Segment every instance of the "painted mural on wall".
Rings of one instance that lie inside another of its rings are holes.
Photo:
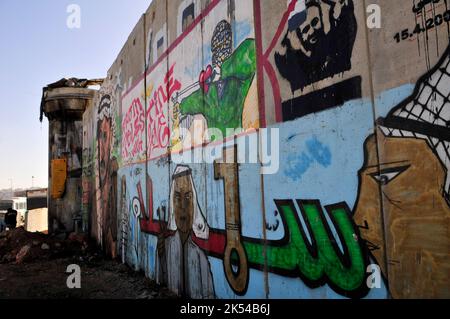
[[[196,189],[193,182],[191,170],[186,166],[178,166],[173,174],[169,205],[168,224],[162,224],[161,234],[158,239],[157,270],[157,278],[159,282],[165,284],[177,294],[197,299],[210,299],[215,297],[214,290],[209,262],[203,250],[194,242],[193,237],[203,240],[209,240],[209,227],[197,200]]]
[[[416,1],[414,0],[409,2],[411,3],[411,15],[414,17],[411,20],[411,24],[405,25],[394,34],[393,38],[398,45],[405,41],[409,41],[413,40],[417,43],[417,47],[419,54],[425,54],[425,62],[428,69],[432,67],[431,62],[432,46],[434,46],[435,51],[440,55],[444,49],[445,51],[446,43],[439,40],[437,29],[443,27],[446,29],[447,37],[450,37],[450,8],[448,0],[424,0]]]
[[[123,160],[126,164],[130,164],[144,160],[148,158],[152,159],[165,154],[170,144],[170,131],[168,110],[167,106],[174,93],[181,89],[181,84],[174,76],[175,64],[170,67],[169,72],[164,72],[165,76],[161,78],[158,77],[157,82],[151,81],[145,91],[139,94],[143,86],[139,85],[130,93],[124,97],[122,103],[124,110],[122,124],[122,151],[121,155]],[[147,100],[147,106],[145,106],[145,100]]]
[[[353,72],[352,61],[354,57],[355,45],[358,33],[358,26],[354,2],[350,0],[327,0],[323,1],[313,0],[292,0],[287,2],[287,7],[285,11],[277,11],[275,15],[279,21],[275,30],[267,30],[267,23],[262,20],[270,17],[261,14],[261,9],[270,10],[268,4],[258,1],[254,1],[257,16],[256,27],[270,41],[264,40],[258,53],[259,81],[263,82],[266,78],[271,87],[269,92],[266,86],[259,88],[259,95],[264,96],[269,93],[261,108],[265,110],[264,116],[261,121],[280,122],[289,121],[336,107],[341,106],[348,101],[362,98],[362,78],[358,73]],[[269,118],[265,118],[266,113],[273,114]]]
[[[216,22],[204,47],[194,44],[201,40],[201,31],[200,24],[191,25],[189,31],[180,35],[181,43],[169,50],[169,58],[162,54],[162,58],[149,68],[146,74],[146,88],[143,80],[133,86],[122,98],[122,159],[126,165],[166,156],[169,151],[176,152],[194,145],[214,141],[218,137],[205,134],[208,128],[219,129],[225,138],[228,134],[227,129],[250,129],[259,127],[259,116],[257,99],[255,42],[252,35],[248,14],[246,11],[239,26],[232,28],[231,22],[225,19]],[[211,7],[221,6],[225,8],[227,4],[220,1],[212,1]],[[194,54],[188,57],[183,53],[187,46]],[[147,134],[147,153],[145,149],[145,134]],[[186,131],[190,133],[190,139],[186,139]],[[174,58],[181,54],[185,58],[179,59]],[[205,55],[206,67],[201,58]]]
[[[118,181],[117,176],[118,166],[117,159],[112,154],[116,137],[114,114],[111,105],[111,95],[105,94],[100,97],[97,116],[97,165],[98,169],[97,184],[97,195],[99,196],[97,200],[97,229],[99,241],[107,253],[115,257],[117,252],[117,193]]]
[[[121,198],[128,203],[123,225],[122,259],[132,258],[133,263],[154,269],[154,278],[167,285],[178,294],[196,298],[211,298],[217,295],[217,289],[227,289],[233,294],[246,296],[256,283],[255,271],[260,273],[266,269],[271,273],[288,278],[298,278],[309,288],[329,287],[340,295],[360,297],[367,295],[366,268],[369,262],[365,248],[360,241],[357,227],[353,224],[348,206],[344,203],[327,206],[325,214],[319,201],[276,198],[272,199],[278,217],[270,231],[280,235],[278,239],[266,240],[261,236],[248,235],[242,224],[249,203],[241,201],[239,167],[236,163],[225,163],[218,159],[212,167],[211,183],[224,190],[212,198],[224,213],[219,219],[225,221],[223,226],[212,226],[206,219],[204,203],[197,198],[198,189],[195,184],[193,171],[188,166],[177,166],[170,177],[170,189],[159,191],[161,171],[168,170],[167,164],[161,164],[167,151],[169,132],[173,152],[184,136],[173,136],[175,128],[194,130],[200,122],[201,134],[208,128],[217,127],[226,136],[226,128],[259,128],[259,116],[256,80],[256,45],[251,32],[236,26],[238,22],[212,17],[205,25],[214,25],[204,48],[191,47],[195,38],[200,36],[200,27],[193,24],[191,33],[182,35],[186,37],[180,46],[193,52],[194,58],[178,59],[178,47],[173,48],[168,59],[150,67],[147,76],[147,89],[138,83],[123,96],[122,139],[122,157],[126,166],[120,173],[124,178]],[[147,123],[147,158],[152,164],[145,179],[132,177],[137,166],[145,159],[145,123]],[[236,2],[236,13],[242,7],[243,17],[254,14],[247,9],[249,2]],[[225,14],[227,10],[227,1],[214,1],[211,6],[221,6]],[[333,233],[326,220],[326,214],[330,216],[337,233]],[[221,260],[221,272],[214,271],[213,260]],[[327,155],[313,149],[317,161]],[[342,239],[342,250],[336,246],[335,235]],[[195,55],[206,55],[206,64]],[[227,147],[222,155],[231,152]],[[300,211],[293,203],[300,203]],[[223,286],[221,277],[227,284],[227,288]],[[305,220],[307,231],[300,220]],[[145,108],[145,95],[149,101]],[[169,205],[158,204],[167,201]],[[268,257],[263,259],[265,250]]]
[[[369,137],[365,144],[366,162],[360,174],[361,183],[358,206],[354,218],[361,228],[362,236],[369,246],[373,255],[381,266],[384,276],[389,279],[390,292],[394,298],[428,298],[449,296],[448,277],[450,266],[449,234],[450,208],[450,128],[450,46],[437,65],[420,79],[412,96],[397,106],[385,117],[378,120],[379,128],[377,134],[381,163],[377,162],[376,136]],[[382,207],[378,198],[382,199]],[[383,217],[378,214],[382,211]]]
[[[227,129],[250,128],[258,128],[257,108],[254,108],[254,102],[248,99],[251,94],[255,95],[256,85],[255,76],[256,66],[255,43],[254,39],[245,39],[237,48],[233,50],[233,33],[231,24],[225,20],[221,20],[215,28],[211,40],[212,63],[200,72],[198,81],[177,94],[175,100],[175,116],[179,121],[179,126],[190,130],[194,128],[195,122],[201,120],[195,117],[199,115],[205,119],[204,131],[209,128],[218,128],[225,138],[228,134]],[[191,93],[194,88],[198,89]]]
[[[141,231],[158,237],[156,269],[157,279],[162,283],[166,283],[173,291],[195,298],[211,298],[214,294],[211,271],[206,256],[222,259],[226,279],[231,289],[238,295],[246,295],[250,279],[249,268],[262,271],[266,269],[273,273],[292,278],[300,278],[308,287],[315,288],[328,285],[344,296],[364,297],[368,292],[366,283],[368,260],[367,252],[359,236],[358,229],[351,219],[351,211],[345,203],[327,206],[326,211],[330,217],[343,246],[343,252],[337,247],[334,235],[326,219],[320,201],[296,200],[274,200],[281,220],[280,230],[284,232],[284,236],[278,240],[265,241],[261,238],[242,237],[239,189],[238,163],[225,163],[217,160],[214,169],[216,182],[224,183],[223,205],[225,213],[225,229],[212,228],[207,223],[197,200],[196,191],[192,176],[192,171],[187,166],[178,166],[173,174],[170,195],[169,213],[166,220],[165,210],[158,210],[158,219],[153,218],[153,185],[147,184],[147,204],[145,202],[140,183],[136,187],[138,195],[136,199]],[[299,216],[305,221],[306,230],[303,226]],[[296,209],[294,202],[298,203],[300,211]],[[264,256],[264,251],[267,256],[267,264]]]
[[[311,0],[296,0],[291,2],[288,9],[289,15],[286,34],[281,41],[281,46],[274,56],[276,66],[281,76],[289,82],[293,96],[295,91],[302,90],[307,86],[328,78],[340,75],[352,68],[351,61],[357,30],[357,24],[354,11],[353,0],[342,1],[338,0],[323,1]],[[284,100],[282,104],[282,115],[284,121],[293,119],[341,105],[348,100],[361,98],[361,77],[355,77],[292,99]]]
[[[90,217],[94,212],[93,208],[96,206],[92,204],[94,201],[92,196],[94,193],[93,185],[95,185],[94,176],[95,176],[94,153],[95,136],[94,131],[94,115],[93,108],[89,108],[83,115],[83,134],[82,177],[82,187],[83,191],[82,200],[82,208],[83,231],[89,233]]]
[[[373,105],[361,96],[361,77],[338,78],[352,68],[352,57],[357,30],[353,0],[291,1],[282,3],[283,16],[265,52],[253,30],[260,0],[212,0],[198,20],[199,9],[183,1],[178,29],[179,37],[158,52],[153,65],[145,65],[146,72],[122,96],[105,84],[96,109],[94,161],[98,239],[113,256],[120,254],[123,260],[180,295],[193,298],[235,298],[240,296],[262,298],[374,298],[423,296],[448,296],[448,274],[449,164],[449,62],[448,51],[436,67],[419,80],[415,91],[406,102],[389,104],[389,114],[378,121],[377,136],[373,135]],[[280,130],[280,169],[277,174],[260,177],[260,165],[236,164],[236,156],[241,150],[236,142],[223,145],[211,136],[203,146],[205,129],[216,127],[226,136],[226,128],[260,128],[260,103],[263,98],[257,69],[267,76],[282,115],[274,126]],[[198,147],[183,152],[209,151],[213,146],[220,150],[212,164],[179,165],[171,162],[173,153],[183,150],[185,136],[177,134],[177,128],[201,132],[191,142]],[[370,290],[368,266],[378,264],[385,280],[379,287]],[[279,77],[291,88],[291,96],[281,97]],[[320,89],[310,91],[311,87],[326,79],[332,79],[333,84],[320,85]],[[159,37],[149,36],[148,48],[156,48]],[[305,116],[314,112],[314,122]],[[411,282],[411,276],[424,279]],[[223,161],[231,156],[235,162]]]
[[[336,1],[298,0],[289,16],[287,31],[281,42],[281,50],[275,53],[275,61],[279,72],[290,84],[293,92],[311,84],[351,69],[351,61],[353,46],[356,38],[357,26],[352,0]]]
[[[52,158],[66,158],[67,162],[67,170],[70,177],[80,177],[82,172],[82,122],[72,120],[68,120],[63,123],[54,123],[54,128],[51,137],[51,146],[52,144],[51,155]]]
[[[136,232],[155,236],[157,243],[155,250],[155,261],[150,267],[154,268],[156,281],[169,287],[173,292],[183,296],[197,299],[214,298],[215,296],[211,270],[207,256],[193,239],[207,241],[209,237],[209,226],[198,202],[191,169],[187,166],[179,165],[173,173],[168,206],[162,205],[155,212],[153,208],[154,204],[153,183],[150,176],[146,176],[146,185],[139,179],[135,180],[136,184],[130,189],[122,188],[122,192],[126,192],[128,198],[134,194],[130,207],[133,212],[131,218],[136,218],[138,228],[133,230],[128,227],[126,237],[133,247],[133,253],[139,259],[139,250],[133,242],[139,241],[139,236]],[[130,246],[124,242],[124,248]],[[158,219],[153,218],[156,212]]]

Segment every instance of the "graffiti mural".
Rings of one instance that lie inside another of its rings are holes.
[[[145,151],[145,146],[144,141],[142,138],[145,133],[145,111],[140,99],[135,99],[130,106],[122,122],[123,137],[122,138],[122,157],[126,159],[127,158],[132,158],[137,156]]]
[[[450,168],[450,105],[449,101],[450,87],[450,49],[447,49],[443,57],[437,65],[420,79],[412,96],[393,109],[387,117],[379,119],[377,139],[373,136],[369,137],[365,144],[366,162],[360,173],[361,184],[358,204],[355,215],[355,221],[360,226],[363,239],[367,242],[372,254],[380,265],[384,275],[389,281],[389,290],[394,298],[429,298],[441,296],[449,296],[448,277],[450,266],[448,233],[450,217],[450,177],[448,173]],[[381,163],[377,162],[377,143],[380,149]],[[411,281],[411,276],[421,279]],[[381,190],[380,196],[373,196]],[[379,211],[384,211],[380,217]]]
[[[176,79],[175,79],[173,74],[175,65],[173,64],[164,78],[164,84],[158,87],[149,103],[149,109],[147,110],[148,128],[148,133],[149,157],[153,149],[169,147],[170,138],[169,119],[163,109],[165,104],[167,104],[173,95],[181,89],[181,83]]]
[[[122,176],[121,180],[120,199],[120,211],[122,215],[120,221],[120,254],[122,259],[122,263],[126,262],[127,249],[128,241],[128,237],[130,234],[129,228],[129,224],[130,212],[128,208],[127,193],[126,177]]]
[[[396,42],[392,35],[407,37],[395,27],[398,16],[405,25],[412,9],[422,28],[436,8],[432,31],[438,33],[440,47],[446,34],[447,1],[428,1],[392,2],[393,12],[385,11],[386,27],[366,34],[361,27],[365,21],[364,3],[351,0],[291,0],[282,2],[253,0],[176,0],[169,2],[155,0],[115,62],[108,80],[99,91],[83,147],[83,215],[91,214],[92,232],[111,256],[121,255],[122,261],[181,296],[191,298],[309,298],[313,299],[447,297],[449,268],[448,225],[450,210],[450,102],[450,65],[449,48],[433,69],[425,60],[439,59],[440,54],[415,54],[416,35]],[[262,159],[241,163],[238,159],[251,157],[246,146],[256,140],[259,148],[263,148],[262,128],[277,129],[279,163],[279,170],[271,174],[261,174]],[[203,163],[177,162],[180,157],[191,158],[200,153],[212,160]],[[230,128],[243,128],[242,134],[226,132]],[[209,133],[215,127],[220,134]],[[421,37],[428,33],[420,30]]]
[[[237,146],[235,146],[224,150],[222,162],[216,161],[214,165],[215,180],[223,180],[224,188],[224,200],[226,228],[226,244],[224,254],[224,268],[227,280],[235,293],[242,295],[247,291],[248,279],[248,258],[241,239],[241,223],[240,219],[241,215],[240,207],[239,186],[239,176],[237,158]],[[232,261],[237,261],[237,269],[233,269]]]
[[[207,256],[222,259],[226,279],[231,289],[238,295],[246,295],[250,279],[249,269],[267,270],[273,273],[293,278],[298,276],[308,287],[315,288],[328,285],[341,295],[352,297],[364,297],[368,292],[366,284],[366,268],[369,263],[366,248],[360,238],[358,230],[351,218],[351,211],[345,203],[341,203],[324,207],[338,235],[332,233],[319,201],[303,200],[275,200],[280,222],[278,227],[284,231],[284,236],[278,240],[271,240],[242,236],[238,165],[236,161],[230,161],[237,153],[236,146],[224,150],[223,161],[216,161],[214,169],[216,182],[222,182],[225,190],[223,202],[226,225],[225,229],[212,228],[207,223],[198,202],[191,170],[186,166],[178,166],[174,172],[170,194],[169,212],[167,217],[165,207],[158,208],[157,219],[153,218],[153,183],[147,177],[147,204],[145,204],[141,184],[136,185],[138,195],[134,200],[133,206],[139,216],[141,232],[158,237],[156,274],[158,282],[167,284],[174,292],[197,298],[209,298],[214,295],[211,272]],[[184,282],[182,278],[197,278],[193,281]],[[338,246],[335,236],[339,239],[340,246]],[[192,262],[193,254],[197,258]],[[199,281],[204,286],[198,287]],[[295,207],[296,202],[300,210]],[[266,253],[267,264],[264,257]]]
[[[98,208],[97,212],[98,236],[102,245],[106,252],[114,257],[116,256],[117,232],[117,184],[118,186],[117,174],[118,166],[117,159],[111,156],[115,141],[115,122],[112,111],[111,104],[111,96],[106,94],[101,97],[98,108],[97,121],[97,144],[98,176],[97,183],[100,199],[97,204]]]
[[[296,0],[294,8],[290,14],[288,22],[288,29],[281,43],[281,51],[275,53],[275,61],[280,74],[289,81],[293,92],[308,85],[351,69],[351,58],[357,31],[357,25],[354,10],[353,1],[326,0],[322,1],[312,0]]]
[[[224,251],[210,251],[210,253],[223,256],[225,274],[230,285],[237,294],[245,294],[248,283],[248,265],[253,268],[263,270],[265,266],[269,271],[287,276],[300,277],[309,287],[317,287],[327,283],[335,289],[344,295],[363,295],[368,292],[364,289],[365,279],[365,267],[367,263],[363,247],[360,242],[356,228],[350,220],[350,211],[347,205],[341,204],[327,207],[327,211],[332,218],[342,243],[345,247],[342,254],[337,247],[335,241],[318,201],[297,201],[306,224],[307,230],[301,224],[293,201],[287,200],[275,200],[280,216],[285,234],[281,240],[265,242],[257,238],[241,237],[239,189],[239,179],[237,159],[237,147],[225,149],[224,158],[228,159],[226,163],[216,162],[215,167],[216,179],[224,179],[224,202],[226,217],[226,231],[210,230],[218,236],[214,239],[218,242],[221,235],[226,237],[221,244],[217,243],[212,247],[220,247],[225,244]],[[263,260],[265,254],[268,261]],[[233,263],[235,268],[230,267]]]
[[[162,82],[155,87],[151,81],[143,96],[132,98],[131,104],[124,114],[122,122],[122,128],[123,132],[122,139],[122,157],[126,163],[131,163],[143,160],[147,157],[154,158],[165,154],[170,143],[170,132],[168,112],[168,103],[174,94],[181,89],[181,84],[174,76],[175,63],[170,68],[161,81]],[[147,108],[143,107],[147,99]]]
[[[419,54],[425,53],[425,62],[428,69],[432,68],[431,67],[432,42],[434,42],[436,52],[439,54],[445,46],[442,46],[443,43],[439,40],[437,29],[442,26],[446,29],[448,38],[450,35],[450,10],[448,0],[422,0],[418,1],[411,1],[411,12],[414,18],[411,21],[415,23],[411,25],[406,25],[393,36],[396,44],[400,44],[405,41],[415,40],[417,43],[417,47]]]
[[[289,277],[300,277],[305,284],[312,288],[316,288],[327,284],[339,293],[345,296],[363,297],[367,294],[366,277],[366,268],[368,264],[363,244],[359,237],[357,228],[351,220],[349,208],[345,203],[327,207],[327,212],[332,217],[334,225],[338,230],[340,239],[344,246],[344,254],[338,248],[318,201],[297,201],[307,225],[307,231],[303,228],[293,201],[289,200],[276,200],[285,233],[283,239],[272,241],[265,241],[255,238],[249,238],[244,236],[239,244],[243,246],[244,252],[240,257],[238,251],[231,255],[231,262],[239,269],[242,256],[246,256],[245,264],[254,269],[263,270],[266,266],[269,272]],[[226,260],[227,234],[229,230],[210,229],[210,239],[208,243],[198,241],[210,255]],[[230,280],[229,285],[235,285],[238,289],[240,284]],[[246,289],[240,291],[232,286],[239,294],[246,294]],[[264,250],[267,255],[267,266],[264,259]],[[245,282],[244,287],[249,283]]]
[[[142,187],[140,183],[136,186],[138,195],[133,201],[135,202],[134,208],[140,219],[141,232],[158,236],[156,264],[156,279],[159,283],[167,285],[172,291],[180,295],[196,299],[211,299],[215,296],[210,265],[205,253],[194,240],[209,241],[209,226],[198,203],[196,190],[190,168],[186,166],[178,166],[172,177],[168,215],[166,217],[166,207],[159,207],[158,212],[158,220],[153,220],[153,188],[151,180],[147,176],[147,205],[145,205],[142,191]]]
[[[363,96],[363,86],[360,68],[355,68],[354,62],[356,47],[361,47],[358,35],[357,8],[359,3],[354,4],[353,0],[328,0],[324,1],[312,0],[291,0],[287,2],[287,9],[281,12],[281,7],[271,8],[269,4],[255,0],[255,25],[257,34],[261,34],[265,41],[259,43],[257,54],[258,60],[258,81],[263,83],[267,80],[267,84],[258,88],[258,95],[265,98],[260,106],[261,120],[263,126],[267,122],[283,122],[293,120],[340,106],[349,101],[359,99]],[[273,12],[270,16],[265,16],[261,12]],[[264,21],[276,19],[277,23]]]
[[[180,118],[180,126],[190,130],[195,124],[192,117],[200,115],[207,121],[204,130],[208,128],[218,128],[225,138],[227,135],[227,128],[235,129],[240,128],[257,128],[258,114],[254,104],[248,97],[256,94],[256,83],[255,79],[256,65],[255,44],[254,39],[246,39],[233,51],[233,33],[231,24],[227,20],[222,20],[216,26],[211,39],[212,63],[200,72],[198,81],[176,96],[175,107],[176,118]],[[192,92],[193,88],[197,90]]]
[[[292,94],[298,90],[303,90],[307,86],[325,79],[330,78],[350,70],[352,54],[357,32],[357,25],[352,0],[341,1],[293,0],[288,8],[289,15],[286,34],[282,39],[280,48],[274,55],[275,63],[280,75],[290,83]],[[284,121],[290,120],[338,106],[343,104],[347,101],[361,97],[361,77],[354,77],[328,87],[288,100],[282,102],[282,115]]]
[[[158,240],[158,257],[164,256],[164,258],[159,258],[159,267],[167,269],[164,273],[162,270],[159,274],[167,273],[167,278],[159,277],[160,281],[167,283],[169,288],[178,293],[195,299],[202,298],[214,298],[214,287],[212,281],[212,276],[208,260],[205,254],[192,239],[192,235],[199,239],[207,240],[209,236],[209,227],[201,210],[197,201],[196,189],[192,178],[190,168],[183,166],[178,166],[174,172],[170,197],[167,230],[162,232],[164,235],[168,231],[173,234]]]

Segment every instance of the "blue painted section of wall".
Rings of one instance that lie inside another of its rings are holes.
[[[331,166],[332,155],[329,148],[321,143],[315,136],[305,142],[306,149],[300,153],[292,153],[288,155],[287,160],[287,168],[284,173],[287,176],[294,181],[301,181],[302,176],[309,170],[312,165],[317,164],[325,168]],[[291,137],[294,139],[295,135]],[[292,138],[288,138],[289,141]]]
[[[264,176],[266,199],[266,218],[269,225],[274,225],[280,221],[273,199],[319,199],[323,206],[345,201],[351,209],[355,204],[358,186],[358,172],[364,162],[363,144],[366,138],[373,133],[372,105],[368,99],[348,102],[342,107],[303,118],[273,126],[280,129],[281,151],[280,171],[276,174]],[[262,201],[261,178],[259,172],[260,164],[242,164],[239,169],[242,228],[243,235],[252,238],[263,238]],[[222,181],[214,181],[214,168],[212,164],[191,164],[191,168],[200,206],[211,228],[225,229],[224,192]],[[130,237],[127,243],[127,261],[143,271],[151,278],[155,279],[155,257],[157,237],[141,233],[134,214],[130,214]],[[268,273],[269,298],[344,298],[327,286],[312,289],[308,287],[298,278],[288,278]],[[153,182],[154,213],[158,207],[164,206],[168,207],[170,187],[169,169],[172,175],[176,165],[163,161],[151,161],[147,165],[147,171]],[[223,261],[209,256],[216,294],[220,298],[237,298],[223,275]],[[140,181],[145,191],[144,165],[140,164],[120,170],[120,175],[127,175],[127,199],[137,197],[136,186]],[[243,298],[265,298],[265,277],[262,271],[250,269],[249,289]],[[380,102],[380,115],[389,111],[389,105],[395,104],[411,91],[411,86],[407,85],[385,93],[376,99]],[[365,298],[386,298],[387,290],[383,283],[382,288],[372,290]],[[279,240],[284,234],[282,227],[266,231],[268,240]],[[306,230],[303,217],[299,217]],[[335,229],[328,220],[335,236]],[[342,249],[339,239],[335,238]],[[141,169],[140,175],[135,173]],[[217,158],[221,157],[218,151]]]
[[[374,133],[374,108],[376,118],[386,116],[391,109],[412,93],[414,85],[408,84],[384,92],[375,98],[375,105],[367,98],[350,101],[341,106],[303,117],[293,121],[270,125],[269,128],[280,129],[280,168],[276,174],[260,176],[260,164],[240,164],[239,169],[239,207],[242,235],[255,241],[259,240],[261,245],[267,240],[281,240],[285,234],[280,214],[274,200],[318,200],[324,206],[345,202],[351,210],[355,208],[360,183],[358,174],[364,163],[364,141]],[[138,270],[144,270],[149,278],[156,279],[157,236],[142,233],[138,219],[144,212],[136,210],[137,184],[142,186],[145,211],[149,211],[146,185],[147,175],[153,184],[152,218],[157,219],[156,211],[165,206],[167,219],[171,203],[170,193],[173,173],[178,166],[167,157],[142,164],[136,164],[119,169],[119,181],[123,175],[126,179],[126,199],[128,204],[126,250],[126,261]],[[265,275],[261,270],[250,269],[248,287],[243,296],[236,296],[226,278],[223,260],[216,257],[208,256],[216,297],[221,298],[324,298],[341,299],[346,298],[326,284],[317,288],[308,287],[300,278],[277,275],[273,269]],[[223,181],[214,179],[214,164],[189,164],[197,197],[197,203],[211,229],[226,231],[225,192]],[[203,43],[187,56],[181,69],[183,74],[177,74],[184,88],[197,80],[200,73],[212,59],[210,39],[213,31],[201,27]],[[246,19],[237,21],[232,25],[234,50],[246,39],[254,37],[253,22]],[[381,288],[371,290],[365,298],[387,298],[388,292],[383,281]],[[343,252],[343,246],[330,219],[327,215],[326,220],[341,252]],[[302,214],[298,218],[311,244],[312,239]],[[205,18],[206,26],[213,26],[217,23],[215,15]],[[222,19],[225,13],[221,11],[226,5],[224,0],[215,14]],[[223,145],[213,146],[219,150],[215,155],[219,159]],[[170,53],[169,60],[176,60],[177,55]],[[207,152],[212,146],[206,146],[203,151]],[[192,152],[188,151],[184,153],[189,156]],[[245,151],[239,148],[240,155]],[[238,141],[245,139],[239,136]]]
[[[329,205],[344,201],[352,208],[357,196],[358,177],[357,172],[362,167],[364,160],[363,144],[365,140],[373,131],[372,107],[369,100],[347,102],[343,107],[308,116],[294,121],[274,126],[280,128],[281,152],[280,170],[278,174],[265,177],[265,193],[270,194],[272,198],[291,198],[320,199],[323,205]],[[290,154],[300,154],[308,152],[306,143],[311,140],[311,135],[332,154],[331,160],[326,162],[325,166],[315,162],[311,164],[302,176],[301,182],[291,179],[291,176],[286,176],[285,172],[290,172],[292,164],[282,158],[289,159]],[[270,206],[268,210],[273,210],[275,206]]]
[[[411,95],[414,89],[415,85],[411,84],[407,84],[402,86],[385,91],[378,95],[375,100],[375,110],[377,118],[386,116],[392,109],[394,107]]]

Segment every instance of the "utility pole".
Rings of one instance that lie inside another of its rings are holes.
[[[10,192],[11,192],[10,196],[13,197],[14,196],[13,191],[13,179],[11,178],[9,179],[10,183]]]
[[[32,184],[31,189],[35,188],[34,187],[34,180],[35,176],[32,176]]]

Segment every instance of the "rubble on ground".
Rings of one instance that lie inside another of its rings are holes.
[[[78,256],[87,259],[93,259],[96,255],[96,249],[94,244],[85,236],[80,234],[61,234],[54,236],[50,236],[40,233],[32,233],[25,231],[23,227],[0,233],[0,264],[11,263],[15,263],[19,264],[39,260],[44,260],[69,256]]]
[[[5,298],[26,299],[30,298],[45,299],[79,298],[109,299],[155,299],[178,298],[167,289],[146,278],[144,273],[135,271],[131,268],[114,260],[105,257],[98,249],[96,244],[83,235],[77,234],[69,234],[54,236],[27,232],[22,228],[18,228],[11,231],[0,233],[0,299]],[[82,289],[67,289],[67,265],[77,264],[81,268],[82,284]]]

